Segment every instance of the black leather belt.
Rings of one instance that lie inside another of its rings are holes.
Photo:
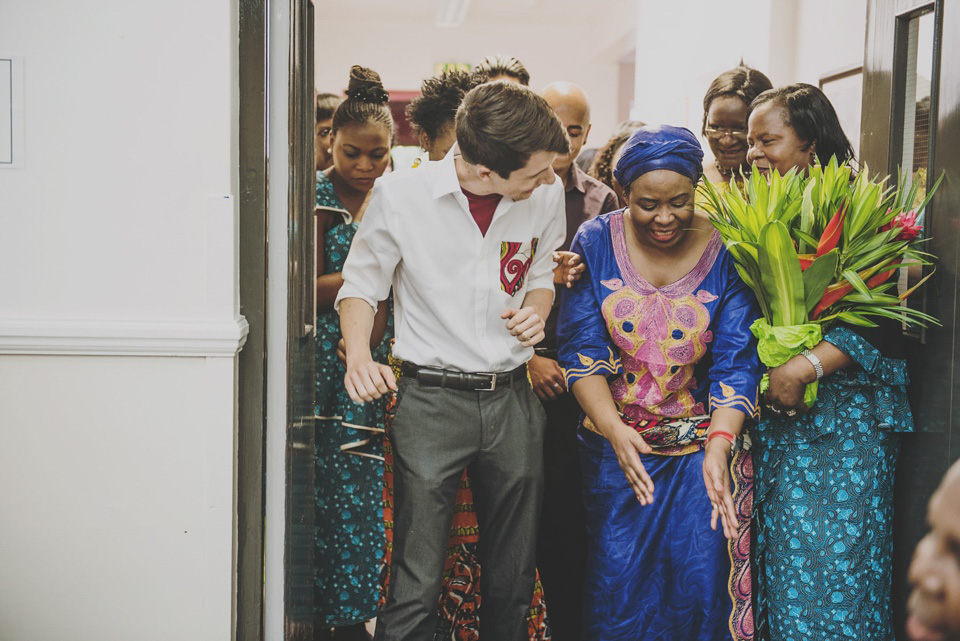
[[[405,361],[401,367],[402,374],[416,379],[421,384],[461,390],[478,391],[493,391],[499,386],[509,384],[526,379],[526,364],[522,365],[508,372],[492,373],[470,373],[431,367],[423,367]]]

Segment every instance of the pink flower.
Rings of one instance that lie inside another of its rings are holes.
[[[898,227],[900,228],[900,232],[895,240],[902,241],[911,241],[918,237],[923,228],[923,225],[917,225],[917,213],[912,211],[910,212],[902,212],[896,215],[894,219],[889,224],[884,226],[884,231]]]

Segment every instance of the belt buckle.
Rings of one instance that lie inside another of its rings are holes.
[[[497,381],[497,374],[490,372],[478,372],[477,374],[490,377],[490,387],[478,389],[477,391],[487,392],[491,392],[496,389]]]

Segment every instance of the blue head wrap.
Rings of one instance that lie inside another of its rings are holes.
[[[626,192],[634,180],[647,172],[664,169],[689,177],[695,186],[703,172],[702,167],[703,151],[695,135],[689,129],[667,125],[643,127],[634,132],[625,144],[624,150],[613,175]]]

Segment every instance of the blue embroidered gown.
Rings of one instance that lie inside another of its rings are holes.
[[[872,641],[893,641],[891,616],[893,487],[900,432],[913,431],[913,421],[905,390],[908,380],[905,361],[886,357],[860,334],[841,325],[830,330],[823,339],[849,355],[855,363],[822,379],[817,399],[810,412],[794,418],[765,416],[753,432],[755,479],[757,599],[758,638],[782,641],[868,639]]]
[[[605,375],[619,410],[629,420],[681,419],[702,416],[718,407],[734,408],[754,417],[761,369],[749,325],[760,315],[754,296],[741,281],[719,236],[714,233],[696,267],[677,282],[657,289],[638,274],[630,261],[624,234],[625,213],[619,210],[581,225],[570,249],[582,256],[588,271],[572,288],[564,292],[558,328],[559,360],[570,386],[587,375]],[[749,527],[741,522],[746,553],[729,552],[721,530],[710,530],[711,506],[704,487],[702,442],[639,457],[655,484],[654,504],[643,507],[636,499],[608,441],[590,428],[590,420],[582,419],[579,431],[589,542],[583,637],[592,641],[711,641],[752,638],[753,626],[750,614]],[[738,576],[739,585],[730,584],[733,576]]]
[[[337,343],[341,337],[338,313],[332,309],[318,313],[316,337],[316,459],[315,624],[324,627],[340,627],[369,620],[376,615],[379,592],[379,575],[385,543],[382,515],[382,457],[381,443],[385,413],[385,399],[362,404],[351,402],[344,385],[345,369],[336,356]],[[316,205],[339,219],[323,236],[324,262],[321,273],[341,272],[350,246],[358,227],[337,196],[329,179],[321,172],[317,172]],[[392,331],[392,314],[386,335],[373,353],[374,360],[386,363]]]

